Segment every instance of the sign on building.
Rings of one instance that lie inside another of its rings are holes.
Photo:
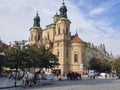
[[[80,70],[83,70],[83,64],[80,64]]]

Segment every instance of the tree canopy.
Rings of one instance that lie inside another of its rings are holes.
[[[4,63],[5,65],[5,60],[4,49],[1,45],[0,48],[0,75],[3,69]]]
[[[119,58],[118,56],[114,62],[110,62],[112,63],[112,68],[113,72],[115,69],[117,73],[120,73],[120,55]]]
[[[102,60],[98,58],[92,58],[89,62],[89,66],[91,67],[88,67],[92,70],[95,70],[99,72],[110,72],[111,70],[111,63],[110,62],[106,60]]]
[[[5,54],[6,52],[6,59],[7,59],[6,63],[6,67],[15,68],[16,70],[26,68],[36,67],[47,68],[51,68],[51,69],[57,66],[58,64],[59,66],[58,59],[53,53],[52,55],[52,52],[50,50],[45,48],[45,46],[42,46],[38,48],[38,47],[34,45],[32,47],[32,45],[30,46],[25,44],[25,42],[21,41],[20,42],[16,41],[15,41],[12,48],[7,50],[6,50]]]

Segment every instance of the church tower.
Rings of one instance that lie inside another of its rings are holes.
[[[29,44],[31,45],[35,45],[42,44],[42,30],[40,26],[40,18],[38,14],[38,11],[36,15],[34,18],[33,28],[32,26],[30,29],[30,33]]]
[[[54,17],[54,19],[56,26],[56,32],[55,41],[62,40],[70,40],[71,36],[70,29],[70,23],[71,23],[69,19],[67,17],[67,7],[65,5],[64,0],[63,1],[62,5],[59,10],[60,11],[60,15],[55,14],[57,15]],[[58,17],[59,17],[59,18],[58,19]]]
[[[55,33],[54,44],[55,48],[54,48],[53,52],[56,53],[59,59],[60,66],[58,67],[61,68],[61,72],[66,71],[64,70],[69,70],[65,68],[69,68],[67,64],[68,64],[69,56],[68,58],[69,51],[69,47],[68,49],[71,38],[70,27],[70,25],[71,22],[70,21],[67,17],[67,7],[65,5],[64,0],[63,0],[62,5],[59,10],[60,11],[60,15],[56,15],[54,18],[54,19],[56,26]]]

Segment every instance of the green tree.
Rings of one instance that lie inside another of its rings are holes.
[[[24,63],[26,59],[25,60],[25,55],[24,50],[25,52],[24,48],[25,50],[25,41],[23,40],[21,41],[14,41],[13,47],[11,47],[11,49],[6,50],[5,54],[6,60],[6,67],[8,67],[12,69],[16,69],[16,72],[18,72],[18,69],[22,69],[24,67]],[[17,79],[16,74],[15,77],[15,81],[14,84],[16,88]]]
[[[111,65],[109,61],[100,59],[98,58],[92,58],[89,63],[90,69],[95,70],[99,72],[110,72],[111,70]]]
[[[34,61],[36,61],[37,57],[36,58],[37,52],[36,50],[38,50],[34,47],[36,46],[30,46],[28,45],[26,49],[24,51],[25,55],[24,60],[25,58],[24,67],[25,68],[37,67]]]
[[[120,55],[119,58],[118,56],[114,62],[111,62],[112,70],[116,70],[117,73],[120,73]]]
[[[55,55],[54,56],[50,50],[45,48],[45,46],[42,46],[38,48],[38,47],[34,45],[32,46],[27,45],[26,47],[25,42],[24,44],[22,40],[22,44],[23,43],[21,46],[21,42],[16,41],[15,43],[14,41],[13,47],[10,49],[6,51],[6,57],[7,59],[6,66],[11,68],[15,68],[17,71],[20,67],[20,69],[27,68],[37,67],[46,68],[51,68],[51,69],[55,67],[56,65],[60,65],[58,63],[58,59]]]
[[[24,41],[19,41],[21,42],[15,41],[12,48],[7,50],[6,50],[5,54],[6,52],[6,67],[8,67],[12,69],[16,69],[17,72],[19,70],[17,69],[21,69],[25,66],[23,66],[25,61],[25,53],[23,52],[24,50],[23,49]],[[22,44],[21,45],[21,43],[22,43]]]
[[[2,71],[5,64],[5,57],[4,52],[4,48],[0,46],[0,75]]]
[[[101,61],[100,63],[100,60],[98,60],[95,58],[91,58],[91,60],[89,62],[89,67],[91,70],[95,70],[99,71]]]
[[[51,69],[55,67],[56,65],[60,65],[58,63],[58,59],[55,55],[54,56],[50,50],[45,48],[45,46],[41,46],[41,47],[37,49],[37,56],[36,54],[37,58],[34,63],[39,65],[35,65],[40,67],[43,68],[51,68]]]

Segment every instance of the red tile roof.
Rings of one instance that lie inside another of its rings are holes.
[[[81,38],[79,36],[73,35],[75,36],[71,36],[71,40],[75,41],[79,41],[83,42]]]
[[[10,46],[4,43],[0,42],[0,46],[4,48],[10,48]]]

